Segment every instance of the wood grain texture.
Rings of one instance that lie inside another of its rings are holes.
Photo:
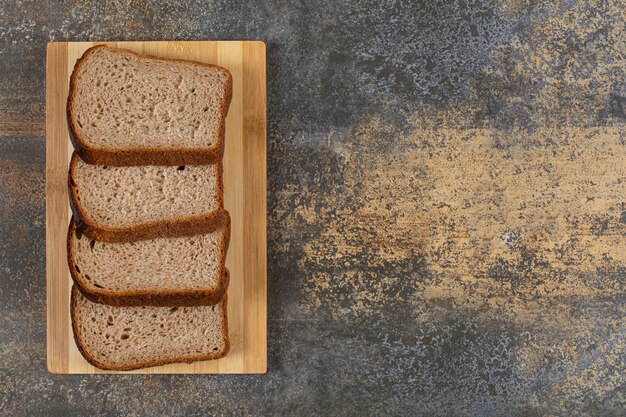
[[[265,373],[267,368],[266,327],[266,177],[265,43],[255,41],[194,41],[190,42],[57,42],[48,44],[46,76],[46,222],[47,302],[47,356],[48,370],[53,373],[80,374],[119,373],[99,370],[85,361],[76,347],[71,330],[69,307],[71,280],[66,262],[66,233],[70,215],[67,191],[67,170],[72,148],[68,135],[65,111],[69,79],[74,64],[86,49],[100,43],[162,57],[189,59],[220,65],[230,70],[233,76],[233,97],[227,118],[224,163],[225,207],[230,213],[232,220],[231,241],[226,262],[231,274],[228,309],[230,352],[224,359],[186,364],[174,364],[121,373]]]

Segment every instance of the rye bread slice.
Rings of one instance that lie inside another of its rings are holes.
[[[225,260],[230,237],[230,218],[226,211],[225,220],[221,227],[214,232],[187,237],[167,238],[159,238],[127,243],[107,243],[93,240],[78,231],[72,221],[69,226],[67,248],[69,269],[74,282],[85,296],[92,301],[111,305],[124,306],[150,305],[155,306],[188,306],[217,304],[223,297],[228,284],[225,272]]]
[[[225,120],[232,94],[232,77],[229,71],[221,67],[192,61],[159,58],[137,54],[131,51],[99,45],[87,50],[77,62],[71,75],[67,111],[70,136],[76,150],[84,160],[90,163],[114,166],[147,165],[184,165],[212,163],[222,158],[224,146]]]
[[[77,228],[92,239],[107,242],[127,242],[160,237],[179,237],[211,232],[217,229],[224,220],[223,203],[222,161],[210,165],[168,166],[143,166],[117,167],[87,164],[75,152],[71,158],[68,183],[70,200]]]
[[[138,306],[128,307],[111,306],[92,302],[85,297],[75,285],[72,290],[70,309],[74,339],[79,350],[88,362],[99,368],[107,370],[130,370],[179,362],[188,362],[216,359],[225,356],[229,349],[227,318],[227,296],[221,302],[213,306],[175,307]]]

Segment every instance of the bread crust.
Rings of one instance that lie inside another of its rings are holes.
[[[199,289],[175,290],[130,290],[126,291],[97,288],[90,284],[76,268],[76,260],[71,244],[72,234],[76,231],[74,221],[70,221],[67,238],[67,248],[68,264],[71,276],[75,284],[86,298],[93,302],[115,306],[203,306],[217,304],[225,296],[229,281],[229,274],[225,267],[225,261],[230,239],[230,217],[226,211],[222,226],[224,230],[224,235],[220,249],[219,274],[220,279],[214,287]]]
[[[77,298],[79,290],[75,284],[72,288],[70,307],[73,334],[76,345],[83,356],[88,362],[94,366],[104,370],[128,371],[136,369],[158,366],[173,363],[189,363],[199,361],[218,359],[225,356],[229,352],[230,346],[228,334],[227,312],[227,296],[224,297],[222,311],[222,332],[226,337],[224,348],[222,351],[214,352],[204,355],[193,355],[170,359],[157,359],[141,362],[127,366],[119,366],[109,365],[101,362],[90,354],[83,342],[78,324],[78,319],[76,313]]]
[[[149,55],[143,55],[127,49],[109,47],[105,45],[97,45],[90,48],[77,60],[70,78],[69,93],[66,109],[70,138],[76,151],[85,162],[92,164],[116,166],[165,165],[171,166],[211,164],[221,159],[224,151],[225,121],[232,96],[233,81],[232,76],[228,70],[220,66],[187,60],[162,58]],[[84,137],[80,135],[76,126],[74,115],[74,102],[76,94],[76,82],[82,66],[89,57],[99,49],[105,49],[121,51],[128,53],[142,59],[181,63],[189,65],[219,69],[227,75],[226,93],[220,108],[220,124],[218,134],[218,141],[212,148],[162,148],[150,147],[110,149],[98,148],[88,145]]]
[[[160,237],[181,237],[213,232],[218,229],[224,220],[223,199],[223,164],[218,161],[217,177],[216,181],[218,188],[217,197],[219,209],[212,212],[195,216],[178,217],[174,220],[160,220],[146,222],[135,226],[112,228],[97,224],[83,209],[78,199],[76,191],[77,186],[74,179],[76,166],[79,156],[75,151],[71,157],[68,179],[68,187],[70,199],[70,204],[77,229],[82,233],[94,240],[112,243],[132,242]]]

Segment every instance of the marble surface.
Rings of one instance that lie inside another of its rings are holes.
[[[624,1],[573,1],[502,0],[354,2],[318,0],[303,2],[266,1],[252,2],[0,1],[0,414],[9,416],[126,415],[409,415],[432,416],[622,416],[626,407],[626,131],[626,38]],[[47,374],[45,359],[45,48],[48,41],[155,40],[260,39],[268,44],[268,374],[256,376],[67,376]]]

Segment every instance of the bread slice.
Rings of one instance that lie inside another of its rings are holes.
[[[67,249],[68,263],[72,278],[83,294],[92,301],[119,306],[146,305],[163,306],[178,306],[211,305],[220,301],[225,293],[227,285],[225,270],[225,259],[230,237],[230,219],[227,212],[222,226],[214,232],[187,237],[169,238],[157,238],[138,242],[122,243],[106,243],[90,239],[78,231],[73,222],[69,222]]]
[[[222,158],[224,145],[225,120],[232,94],[232,77],[228,70],[217,66],[191,61],[168,59],[139,55],[131,51],[99,45],[88,49],[77,62],[71,75],[67,111],[71,139],[76,150],[84,160],[90,163],[114,166],[147,165],[183,165],[212,163]]]
[[[227,301],[226,296],[218,305],[189,307],[164,307],[144,306],[126,307],[112,306],[90,302],[75,285],[72,289],[71,304],[71,312],[72,326],[76,345],[87,361],[98,368],[112,370],[129,370],[178,362],[188,362],[215,359],[225,356],[229,349],[226,309]]]
[[[224,222],[222,162],[209,165],[116,167],[89,164],[82,161],[75,152],[71,158],[69,176],[69,193],[76,226],[85,234],[95,240],[107,242],[127,242],[158,237],[178,237],[210,232],[215,230]]]

